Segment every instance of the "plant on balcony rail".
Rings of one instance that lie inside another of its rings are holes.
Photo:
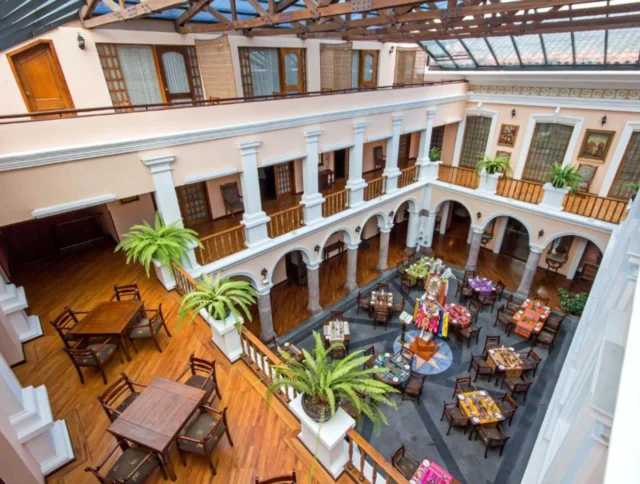
[[[511,172],[511,168],[509,160],[507,158],[498,156],[492,157],[485,155],[483,159],[477,163],[476,168],[478,172],[486,171],[486,173],[492,175],[492,174],[501,173],[507,174]]]
[[[344,359],[330,361],[331,351],[345,346],[336,342],[326,347],[320,335],[314,331],[315,348],[310,352],[302,350],[304,357],[302,361],[295,360],[285,350],[279,353],[286,363],[272,366],[276,376],[268,390],[270,398],[284,386],[289,386],[302,395],[303,408],[309,417],[320,423],[325,422],[335,415],[337,407],[341,404],[348,404],[358,417],[364,415],[369,418],[374,425],[374,430],[378,435],[381,423],[388,424],[387,418],[382,409],[382,405],[388,405],[395,409],[397,404],[390,398],[390,394],[399,392],[391,386],[376,379],[375,374],[384,373],[389,369],[374,366],[370,367],[363,366],[372,356],[362,356],[363,351],[359,350],[349,354]]]
[[[214,276],[205,275],[195,289],[185,294],[182,298],[178,312],[179,316],[178,328],[187,317],[190,323],[202,309],[212,318],[219,321],[225,321],[232,313],[237,320],[241,320],[243,313],[252,322],[252,317],[249,306],[255,303],[257,292],[248,281],[232,280],[228,278],[222,279],[220,273]]]
[[[561,189],[566,187],[570,188],[571,193],[575,193],[583,179],[581,174],[578,172],[577,168],[571,165],[564,167],[558,162],[554,162],[552,167],[548,175],[549,180],[554,188]]]
[[[635,198],[637,194],[640,189],[640,182],[631,182],[626,184],[627,187],[632,191],[631,200],[635,200]]]
[[[440,161],[441,159],[441,149],[436,147],[432,147],[429,151],[429,158],[431,162]]]
[[[143,224],[133,225],[128,233],[123,236],[123,240],[116,246],[115,251],[123,251],[127,254],[126,263],[138,262],[144,266],[148,278],[152,262],[156,260],[166,267],[170,267],[173,261],[181,267],[183,260],[188,260],[187,255],[189,248],[195,244],[202,247],[196,231],[182,227],[178,221],[165,225],[160,213],[156,211],[154,228],[150,226],[145,220]]]

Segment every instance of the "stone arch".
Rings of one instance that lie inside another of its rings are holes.
[[[255,276],[252,272],[244,271],[239,271],[235,272],[232,272],[225,274],[225,278],[242,277],[247,279],[254,288],[254,289],[258,290],[262,287],[262,283],[261,283],[259,278]]]
[[[330,238],[334,235],[339,232],[343,232],[343,234],[346,234],[346,240],[342,240],[346,243],[352,245],[358,242],[358,238],[352,229],[348,227],[344,226],[338,227],[325,237],[320,245],[321,249],[321,253]]]
[[[363,231],[367,223],[374,217],[378,217],[378,228],[387,230],[391,227],[389,227],[388,215],[382,212],[376,212],[366,216],[360,226]]]
[[[313,257],[311,253],[306,247],[302,246],[299,246],[287,249],[280,253],[270,268],[267,277],[270,285],[272,284],[272,280],[273,274],[277,266],[281,259],[291,252],[300,251],[302,254],[303,261],[308,265],[312,265],[316,262]]]
[[[485,231],[491,221],[496,219],[499,217],[509,217],[514,219],[521,223],[526,229],[529,237],[530,245],[532,242],[534,234],[528,223],[519,215],[512,213],[502,212],[498,212],[500,213],[491,214],[485,221],[482,226],[482,229]]]
[[[593,243],[601,252],[604,256],[606,246],[604,246],[601,242],[594,238],[589,235],[575,231],[565,231],[563,232],[555,233],[546,238],[544,242],[540,245],[543,249],[548,247],[554,240],[560,237],[569,236],[575,236],[583,238]]]
[[[394,214],[398,215],[397,214],[400,209],[405,203],[409,203],[409,210],[413,209],[413,211],[417,211],[418,204],[417,200],[413,197],[410,197],[403,200],[399,203],[394,211]]]
[[[446,199],[439,202],[438,202],[436,206],[433,208],[433,213],[438,213],[442,205],[447,202],[456,203],[460,205],[466,209],[472,221],[473,221],[472,211],[470,209],[465,203],[459,200],[453,199]]]

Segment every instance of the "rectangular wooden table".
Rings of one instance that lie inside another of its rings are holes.
[[[516,325],[515,333],[528,339],[534,333],[538,334],[543,328],[547,319],[551,313],[551,309],[548,307],[538,303],[538,304],[533,300],[527,299],[522,304],[520,310],[514,314],[512,318]]]
[[[482,425],[493,426],[505,419],[492,398],[486,391],[481,391],[469,392],[457,395],[458,399],[459,407],[463,414],[469,418],[473,426]],[[470,441],[473,433],[473,429],[469,436]]]
[[[325,340],[330,343],[335,342],[348,343],[350,340],[350,330],[348,321],[343,320],[326,321],[323,326],[323,335]],[[336,330],[332,333],[332,324],[338,324],[342,325],[342,329],[340,331]]]
[[[128,324],[135,318],[137,314],[143,310],[143,303],[139,300],[133,300],[129,301],[110,301],[100,303],[91,310],[69,333],[79,338],[100,337],[118,337],[122,349],[126,356],[128,361],[132,361],[126,347],[124,336]]]
[[[494,369],[498,369],[504,372],[507,377],[512,378],[516,378],[520,377],[523,371],[523,362],[517,353],[511,348],[493,348],[488,351],[487,363]]]
[[[128,440],[159,454],[165,463],[172,480],[176,481],[176,476],[169,455],[171,445],[192,414],[203,404],[206,395],[205,391],[163,378],[156,378],[112,424],[106,429],[115,436]]]

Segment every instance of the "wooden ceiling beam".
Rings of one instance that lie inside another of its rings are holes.
[[[87,0],[85,4],[81,9],[79,15],[80,15],[80,19],[83,20],[90,17],[98,4],[100,0]]]
[[[206,6],[212,0],[198,0],[191,3],[190,7],[177,18],[174,22],[177,28],[190,20]]]
[[[82,21],[83,27],[88,29],[121,21],[131,20],[136,18],[140,18],[150,14],[185,4],[185,0],[146,0],[135,5],[106,14],[86,19]]]

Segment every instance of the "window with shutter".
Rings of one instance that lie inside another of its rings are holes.
[[[531,181],[544,182],[547,180],[548,174],[554,162],[562,164],[574,127],[557,123],[537,123],[533,135],[522,179]]]
[[[614,180],[608,195],[609,197],[627,200],[634,194],[633,190],[627,184],[640,181],[640,132],[634,132],[630,139]]]
[[[491,123],[491,118],[483,116],[467,116],[465,124],[465,128],[460,158],[459,162],[459,166],[467,168],[475,168],[476,164],[484,157],[486,151]]]
[[[351,88],[352,62],[352,44],[349,42],[337,44],[321,44],[320,51],[321,77],[321,91],[327,91],[345,89]]]
[[[396,60],[394,82],[396,85],[424,83],[424,75],[427,59],[426,53],[421,49],[409,49],[399,47],[396,51]]]

